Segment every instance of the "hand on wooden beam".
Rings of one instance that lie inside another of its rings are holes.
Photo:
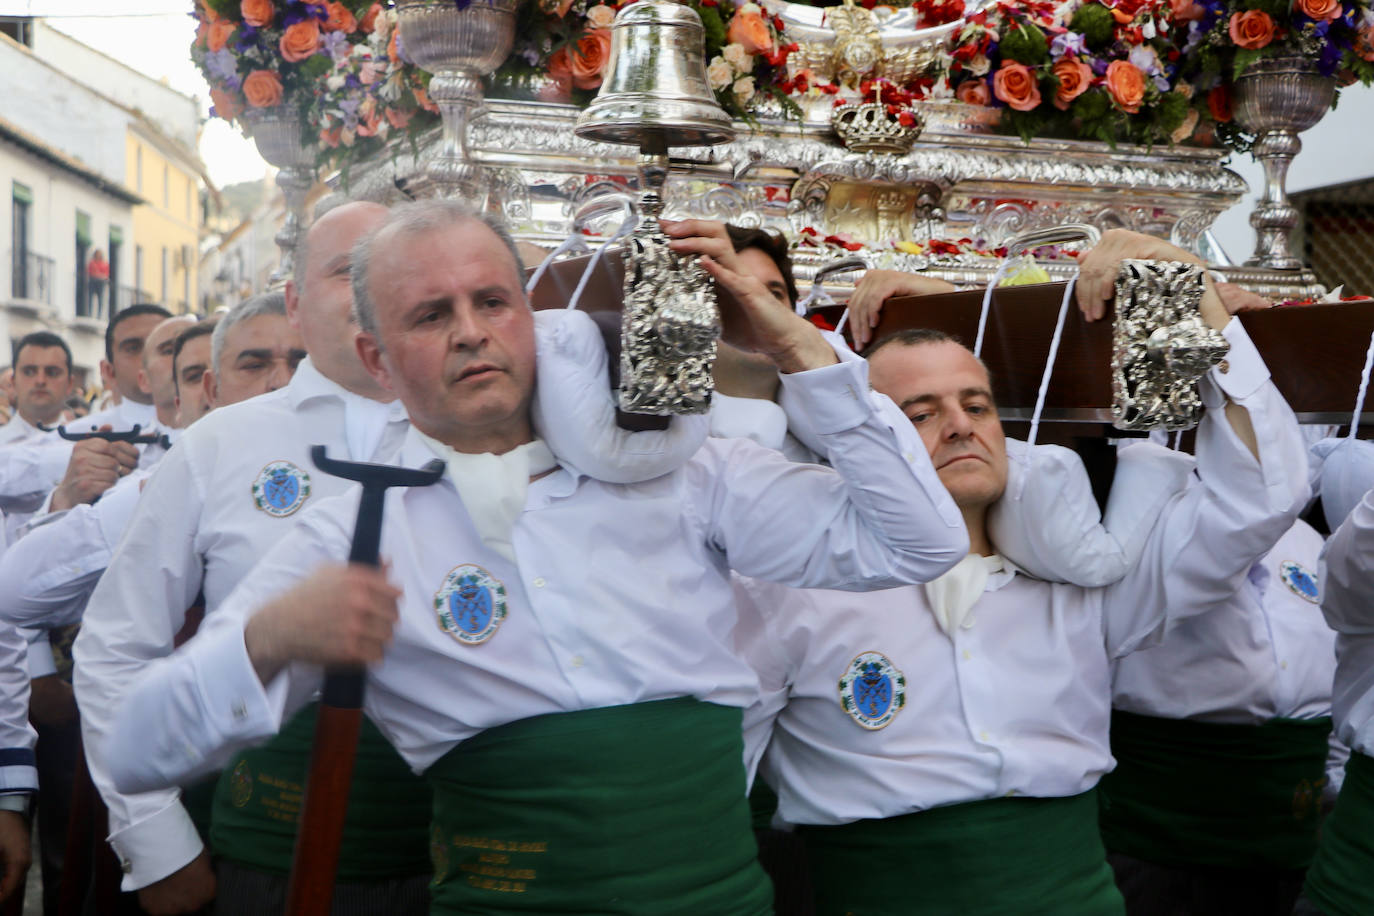
[[[1080,310],[1088,321],[1098,320],[1106,314],[1108,304],[1114,297],[1115,283],[1120,262],[1129,259],[1176,261],[1207,267],[1205,262],[1196,255],[1156,237],[1121,229],[1113,229],[1104,234],[1100,242],[1084,255],[1080,262],[1080,272],[1075,291]],[[1199,307],[1201,316],[1213,329],[1222,330],[1231,319],[1209,275],[1205,275],[1206,290]]]
[[[894,270],[868,270],[860,280],[848,302],[850,315],[849,328],[857,350],[862,351],[871,341],[873,330],[878,324],[883,305],[888,299],[898,296],[915,296],[955,291],[956,287],[952,284],[936,278]]]

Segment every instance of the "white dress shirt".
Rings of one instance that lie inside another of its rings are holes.
[[[1204,615],[1183,620],[1170,629],[1163,643],[1121,659],[1115,665],[1113,706],[1124,711],[1149,716],[1233,724],[1260,724],[1274,718],[1312,719],[1330,715],[1336,636],[1321,615],[1316,589],[1323,537],[1299,520],[1249,572],[1231,599]]]
[[[1323,611],[1329,624],[1337,631],[1337,665],[1333,694],[1333,715],[1337,738],[1353,750],[1374,757],[1374,489],[1371,489],[1327,542],[1324,555],[1321,586]]]
[[[0,427],[0,446],[8,445],[14,443],[45,435],[43,431],[23,418],[17,411],[6,424]]]
[[[803,586],[880,587],[934,577],[965,555],[968,541],[961,519],[908,422],[894,428],[867,396],[867,365],[853,356],[842,364],[787,376],[827,441],[834,469],[793,463],[744,439],[710,440],[684,467],[648,482],[618,485],[592,480],[566,465],[531,483],[512,538],[518,562],[512,564],[482,544],[450,480],[388,496],[382,548],[405,591],[393,643],[382,663],[369,672],[367,711],[415,771],[423,771],[460,742],[482,730],[542,714],[687,696],[743,708],[757,693],[756,677],[732,646],[736,619],[729,570]],[[132,786],[173,783],[213,769],[237,750],[270,734],[319,685],[319,671],[294,665],[263,689],[246,654],[242,626],[255,609],[311,570],[346,557],[357,499],[352,497],[320,505],[250,574],[216,619],[173,658],[156,663],[130,695],[111,745],[111,766]],[[504,598],[506,616],[465,642],[441,624],[450,607],[445,583],[469,571]],[[434,454],[414,435],[400,455],[402,464],[420,466]]]
[[[25,661],[26,637],[15,627],[0,622],[0,796],[35,792],[38,787],[34,758],[36,734],[28,721],[30,679]]]
[[[306,359],[284,389],[215,410],[192,426],[155,469],[106,571],[92,595],[74,649],[76,694],[82,709],[83,733],[90,772],[110,811],[110,840],[125,867],[125,890],[140,888],[180,869],[198,854],[202,845],[174,790],[126,796],[115,791],[105,759],[117,704],[151,659],[172,653],[173,641],[198,593],[204,594],[207,618],[213,617],[222,601],[289,529],[298,510],[345,489],[348,483],[317,471],[309,459],[310,445],[323,443],[333,456],[381,462],[395,452],[408,425],[398,403],[380,416],[381,432],[362,437],[379,443],[373,455],[351,455],[345,405],[357,397],[323,376]],[[285,462],[309,480],[296,479],[297,505],[286,515],[260,509],[254,488],[277,462]]]
[[[1160,640],[1172,619],[1222,606],[1242,583],[1250,566],[1290,528],[1308,493],[1306,456],[1295,420],[1236,321],[1227,327],[1233,345],[1226,374],[1214,369],[1201,388],[1208,411],[1198,432],[1198,480],[1166,504],[1137,564],[1119,583],[1095,589],[1032,579],[1006,560],[1002,572],[991,572],[968,627],[942,632],[921,586],[863,595],[826,591],[802,592],[756,582],[741,582],[739,640],[760,676],[762,700],[746,713],[746,752],[762,759],[761,772],[778,793],[780,818],[789,823],[827,825],[898,816],[935,807],[1011,795],[1062,797],[1087,792],[1113,765],[1108,739],[1111,702],[1110,662]],[[851,679],[856,662],[873,661],[901,702],[890,703],[889,715],[873,717],[846,711],[845,698],[867,688]],[[1248,410],[1260,445],[1257,463],[1220,411],[1224,393]]]

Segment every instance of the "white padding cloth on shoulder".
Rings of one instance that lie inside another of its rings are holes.
[[[1323,511],[1328,527],[1334,532],[1374,485],[1374,442],[1348,438],[1321,440],[1312,449],[1323,458],[1320,475],[1320,491]]]
[[[988,510],[989,537],[999,553],[1031,575],[1044,580],[1097,588],[1118,581],[1138,560],[1147,537],[1165,503],[1186,486],[1193,459],[1147,443],[1119,452],[1117,471],[1104,518],[1093,495],[1090,480],[1079,456],[1070,449],[1051,445],[1029,446],[1020,440],[1008,439],[1008,481],[1005,495]]]
[[[555,309],[534,312],[537,355],[537,380],[532,412],[535,429],[559,459],[593,478],[611,483],[632,483],[653,479],[681,467],[705,443],[709,428],[707,415],[675,416],[666,430],[630,432],[616,425],[616,393],[610,388],[607,354],[600,330],[584,311]]]

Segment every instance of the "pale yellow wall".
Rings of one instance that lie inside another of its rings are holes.
[[[161,151],[156,145],[131,130],[126,139],[126,182],[129,189],[148,202],[133,209],[133,239],[127,242],[130,258],[128,276],[121,278],[121,285],[134,286],[139,272],[136,256],[142,251],[142,289],[152,294],[154,299],[175,312],[196,307],[199,230],[198,179],[195,173]],[[165,290],[163,284],[162,253],[166,248],[168,264]],[[183,267],[178,268],[179,253],[184,245],[189,254]]]

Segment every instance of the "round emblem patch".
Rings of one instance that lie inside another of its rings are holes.
[[[1286,586],[1293,592],[1304,599],[1315,604],[1319,602],[1319,591],[1316,577],[1299,563],[1292,561],[1284,561],[1280,567],[1280,576]]]
[[[883,655],[876,652],[866,652],[855,657],[839,683],[840,702],[846,713],[865,729],[874,730],[887,726],[905,704],[905,676]]]
[[[460,642],[469,645],[481,644],[491,638],[507,615],[507,594],[504,586],[483,568],[472,564],[465,564],[454,568],[446,577],[434,600],[439,627]]]
[[[310,479],[308,474],[290,461],[273,461],[265,466],[254,481],[252,487],[253,500],[257,508],[274,517],[286,517],[296,512],[310,495]]]
[[[247,805],[252,796],[253,786],[253,780],[247,760],[240,760],[233,770],[230,779],[230,785],[231,803],[236,807],[241,808]]]

